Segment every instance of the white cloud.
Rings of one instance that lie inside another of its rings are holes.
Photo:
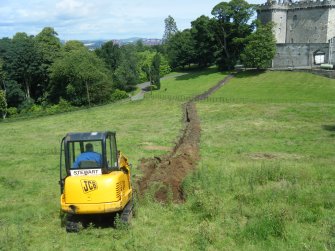
[[[69,39],[95,39],[102,38],[106,39],[121,38],[136,36],[155,38],[161,38],[164,31],[164,20],[169,14],[176,20],[178,28],[182,30],[190,27],[190,22],[202,15],[209,15],[213,7],[221,1],[213,0],[134,0],[96,0],[94,1],[84,0],[1,0],[0,13],[1,18],[0,25],[0,37],[12,36],[17,32],[24,32],[35,35],[45,27],[50,26],[54,28],[58,33],[60,38]]]

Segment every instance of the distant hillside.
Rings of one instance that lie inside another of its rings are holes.
[[[135,43],[140,40],[142,40],[143,44],[146,45],[152,46],[154,45],[158,45],[162,43],[162,40],[160,39],[154,39],[148,38],[150,39],[145,38],[134,37],[130,38],[124,39],[120,39],[100,40],[80,40],[85,46],[92,50],[93,50],[100,47],[105,43],[109,41],[112,41],[117,44],[122,45],[128,44]],[[63,43],[67,42],[63,40],[62,43]]]

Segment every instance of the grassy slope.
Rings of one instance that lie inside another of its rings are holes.
[[[292,103],[293,102],[335,102],[335,80],[310,74],[297,72],[271,72],[256,74],[246,72],[240,74],[227,85],[223,91],[215,93],[212,97],[223,97],[237,99],[254,101],[263,99],[268,102],[285,101]]]
[[[7,247],[22,247],[26,245],[32,249],[46,250],[54,247],[70,247],[75,244],[85,247],[95,246],[97,240],[87,244],[80,239],[76,242],[77,236],[67,236],[62,228],[60,228],[58,215],[59,209],[58,165],[59,159],[58,152],[60,141],[66,132],[77,131],[104,130],[108,129],[117,131],[119,149],[125,152],[136,166],[137,160],[143,157],[148,157],[162,152],[145,150],[141,147],[147,145],[172,146],[180,128],[180,121],[181,117],[179,103],[151,101],[119,105],[110,105],[72,113],[10,123],[2,123],[0,132],[2,141],[0,152],[1,173],[0,178],[1,196],[0,213],[0,227],[8,231],[0,231],[0,243],[6,243]],[[152,107],[160,107],[160,109],[152,109]]]
[[[259,250],[273,249],[286,250],[330,250],[335,248],[334,234],[335,218],[335,184],[334,180],[335,172],[333,166],[335,158],[334,130],[335,104],[321,102],[335,97],[335,81],[321,77],[302,73],[270,72],[248,78],[235,78],[215,94],[216,97],[239,98],[251,97],[256,99],[260,96],[269,100],[284,96],[287,102],[283,104],[269,103],[265,104],[217,103],[213,104],[202,102],[198,107],[202,120],[203,131],[201,149],[202,159],[198,172],[189,181],[190,189],[214,198],[218,198],[217,215],[207,223],[211,226],[208,235],[216,239],[211,242],[207,241],[207,245],[213,248]],[[295,103],[297,99],[306,100],[306,103]]]
[[[153,93],[154,97],[156,95],[181,96],[190,97],[203,92],[207,90],[226,76],[227,75],[221,72],[218,72],[216,68],[211,68],[204,71],[197,72],[197,71],[192,73],[179,76],[175,78],[169,78],[163,81],[162,85],[160,90]]]
[[[171,101],[147,100],[130,104],[112,105],[60,115],[0,125],[1,142],[0,157],[0,249],[61,250],[187,250],[280,249],[284,250],[325,249],[335,244],[331,240],[334,223],[334,172],[332,168],[334,148],[333,140],[334,126],[332,119],[335,114],[333,105],[320,103],[252,104],[199,103],[198,108],[202,121],[201,160],[198,170],[189,176],[185,183],[189,201],[182,205],[152,203],[150,192],[139,204],[138,213],[130,230],[100,229],[87,229],[78,234],[67,234],[60,226],[58,214],[59,207],[58,174],[58,148],[61,137],[68,131],[79,131],[112,129],[117,131],[119,146],[135,164],[139,158],[155,155],[162,152],[143,150],[144,145],[172,146],[179,132],[181,115],[180,102]],[[168,79],[162,82],[162,91],[172,95],[191,95],[201,92],[225,76],[212,69],[202,75],[195,73],[176,80]],[[242,90],[235,79],[220,90],[219,96],[227,95],[227,88],[231,89],[231,97]],[[254,84],[245,93],[256,93],[273,87],[272,83],[278,77],[272,79],[265,74],[255,77],[266,77],[271,80],[268,85],[258,89]],[[310,89],[305,87],[298,97],[309,95]],[[332,86],[325,85],[325,93],[334,93]],[[317,84],[328,83],[328,79],[318,77]],[[304,79],[309,79],[312,75],[306,74]],[[287,74],[286,79],[293,78]]]
[[[16,249],[21,250],[27,248],[33,250],[70,249],[98,249],[115,248],[120,250],[125,249],[125,242],[140,247],[152,247],[169,246],[172,240],[181,240],[181,244],[185,241],[180,232],[172,230],[170,225],[177,222],[170,219],[174,213],[173,209],[166,213],[167,208],[152,202],[146,204],[145,200],[139,210],[140,217],[133,220],[133,228],[129,233],[111,229],[89,229],[78,235],[66,235],[64,228],[60,228],[59,211],[59,196],[58,177],[59,147],[60,141],[66,132],[74,131],[111,130],[117,131],[119,149],[125,153],[135,166],[140,158],[162,154],[162,151],[150,151],[142,148],[147,145],[156,146],[173,146],[181,127],[181,102],[175,101],[145,100],[140,102],[126,104],[110,105],[65,114],[0,124],[0,135],[1,139],[0,152],[0,249]],[[193,84],[192,92],[196,94],[208,88],[202,85],[203,81]],[[153,244],[152,239],[156,232],[164,232],[160,240]],[[206,77],[207,85],[215,84],[217,80]],[[198,76],[199,81],[204,77]]]

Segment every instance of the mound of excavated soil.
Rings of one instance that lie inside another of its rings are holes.
[[[146,159],[142,159],[140,166],[144,176],[138,182],[139,193],[142,194],[146,191],[149,186],[158,182],[162,185],[155,194],[155,198],[159,201],[164,202],[168,199],[170,193],[172,192],[173,201],[178,202],[182,202],[184,199],[181,184],[186,175],[193,169],[195,168],[199,158],[199,151],[200,131],[201,131],[199,119],[194,101],[201,100],[206,98],[226,83],[233,76],[230,75],[213,87],[204,93],[192,99],[183,105],[184,117],[184,123],[185,125],[182,134],[172,152],[169,154],[163,156]]]

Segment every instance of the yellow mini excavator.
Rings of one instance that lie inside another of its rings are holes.
[[[131,181],[130,165],[126,157],[117,150],[115,132],[102,132],[68,133],[62,140],[61,144],[60,159],[60,184],[61,196],[60,200],[61,206],[61,210],[66,213],[66,232],[75,232],[79,231],[80,222],[73,219],[83,215],[91,215],[113,213],[119,214],[120,221],[128,223],[132,216],[133,204],[133,193]]]

